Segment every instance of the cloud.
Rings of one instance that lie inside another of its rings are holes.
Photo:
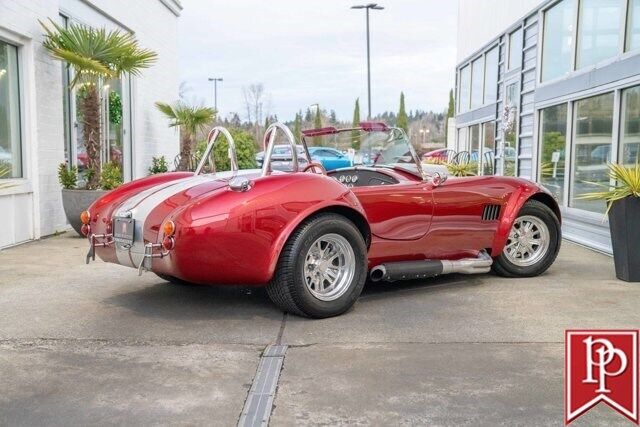
[[[225,78],[218,88],[218,105],[223,115],[233,112],[243,113],[242,86],[261,81],[271,99],[271,112],[283,120],[290,120],[298,110],[318,102],[323,108],[336,110],[338,117],[345,120],[350,119],[355,98],[360,97],[362,110],[366,112],[366,55],[364,11],[349,9],[357,1],[327,0],[276,0],[272,1],[256,0],[221,1],[185,0],[183,13],[179,21],[181,81],[186,81],[192,89],[191,95],[205,99],[207,104],[213,104],[213,85],[206,79],[212,76]],[[454,83],[456,36],[456,3],[433,0],[388,0],[379,2],[386,10],[371,12],[372,107],[374,113],[397,109],[400,90],[406,93],[407,109],[444,110],[448,103],[448,92]]]

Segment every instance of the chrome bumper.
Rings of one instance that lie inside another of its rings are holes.
[[[146,243],[144,247],[144,254],[141,262],[138,267],[138,275],[141,276],[144,271],[150,271],[152,266],[152,258],[162,258],[168,255],[170,251],[163,251],[162,244],[158,243]],[[153,253],[158,248],[160,252]]]
[[[90,247],[88,252],[86,256],[86,264],[88,264],[91,260],[95,261],[95,247],[105,247],[109,246],[114,243],[113,236],[112,234],[91,234],[89,237]],[[99,238],[102,241],[98,241]]]

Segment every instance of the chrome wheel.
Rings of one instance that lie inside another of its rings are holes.
[[[525,267],[535,264],[545,256],[550,246],[550,237],[548,228],[544,221],[535,216],[526,215],[517,218],[514,223],[511,230],[505,247],[503,253],[510,262],[517,266]]]
[[[310,247],[305,257],[303,274],[306,287],[315,298],[324,301],[330,301],[335,300],[342,296],[348,289],[353,280],[356,268],[354,251],[347,239],[340,235],[331,233],[321,236]]]

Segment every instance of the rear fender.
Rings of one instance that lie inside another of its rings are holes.
[[[355,195],[350,191],[345,192],[341,189],[343,193],[333,200],[327,200],[309,207],[298,215],[295,219],[287,224],[273,244],[270,251],[269,268],[269,277],[273,277],[281,253],[284,246],[291,235],[304,221],[318,214],[325,212],[333,212],[344,215],[347,217],[352,216],[359,219],[359,224],[355,224],[364,236],[367,246],[370,242],[370,232],[364,211]]]

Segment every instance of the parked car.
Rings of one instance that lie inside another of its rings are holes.
[[[347,155],[336,149],[328,147],[317,146],[313,147],[308,147],[312,160],[320,162],[327,171],[342,168],[353,166],[353,162]]]
[[[445,148],[441,148],[425,153],[422,158],[424,161],[436,163],[446,163],[450,161],[452,156],[453,150]]]
[[[272,170],[287,171],[291,170],[292,162],[292,151],[290,146],[285,144],[276,144],[274,147],[271,160],[271,166]],[[304,149],[302,145],[297,145],[296,147],[299,166],[303,167],[308,163]],[[262,151],[256,154],[255,159],[258,166],[262,168],[265,152]]]
[[[83,233],[89,238],[88,262],[97,256],[104,261],[153,272],[166,281],[177,283],[244,285],[264,286],[273,303],[289,313],[317,318],[339,315],[354,305],[367,279],[391,281],[426,278],[447,273],[473,274],[490,272],[509,277],[537,276],[547,270],[557,256],[561,240],[559,207],[550,192],[530,181],[511,177],[489,176],[446,179],[443,174],[425,172],[404,131],[381,124],[364,122],[356,131],[360,132],[358,156],[364,164],[328,171],[318,161],[299,168],[299,152],[289,128],[277,122],[266,130],[265,141],[275,140],[271,133],[283,133],[292,149],[291,171],[277,171],[270,167],[275,155],[263,157],[263,168],[204,174],[201,165],[194,173],[177,172],[154,175],[122,185],[95,202],[82,213]],[[302,149],[308,155],[306,138],[313,136],[316,146],[333,146],[341,138],[348,142],[354,129],[325,128],[303,132]],[[231,148],[235,147],[229,132],[217,126],[212,133],[204,157],[213,149],[220,134],[225,135]],[[229,150],[232,165],[236,165],[233,148]]]

